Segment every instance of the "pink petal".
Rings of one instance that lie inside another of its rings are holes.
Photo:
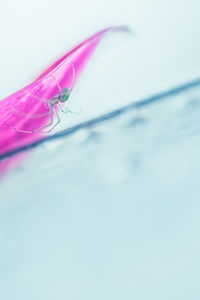
[[[38,77],[34,82],[4,99],[0,101],[0,113],[1,117],[0,122],[0,154],[10,151],[33,142],[44,134],[40,131],[33,133],[24,133],[16,131],[12,127],[22,130],[33,130],[45,125],[49,122],[50,119],[49,110],[41,99],[51,99],[59,94],[58,82],[62,89],[71,87],[73,80],[73,66],[75,70],[75,81],[76,81],[101,40],[108,32],[119,30],[126,30],[126,27],[120,26],[122,27],[111,27],[103,30],[83,42],[58,60]],[[14,158],[10,158],[0,163],[0,174],[4,174],[6,170],[16,164],[19,159]]]

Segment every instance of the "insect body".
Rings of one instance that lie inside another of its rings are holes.
[[[56,106],[56,105],[60,106],[61,109],[61,104],[68,101],[69,98],[71,93],[71,90],[67,88],[65,88],[62,92],[61,90],[61,94],[58,95],[49,100],[48,100],[46,104],[49,105],[51,105]]]
[[[69,99],[71,92],[71,90],[67,88],[66,87],[63,91],[63,95],[61,96],[59,96],[59,101],[61,102],[65,102]]]
[[[55,96],[51,99],[44,99],[30,93],[31,92],[26,92],[34,98],[38,100],[42,101],[49,110],[48,112],[37,116],[34,116],[34,118],[44,117],[45,116],[50,115],[50,122],[47,124],[41,127],[37,128],[33,130],[24,130],[18,129],[8,124],[5,125],[15,130],[16,131],[26,133],[34,133],[40,131],[49,127],[52,127],[46,132],[50,132],[60,123],[59,110],[64,113],[68,113],[69,111],[68,109],[66,110],[63,104],[63,103],[67,102],[70,96],[74,86],[75,80],[75,69],[73,64],[72,63],[73,72],[73,76],[72,85],[70,89],[66,88],[62,90],[60,85],[53,75],[50,75],[54,81],[55,81],[59,91],[59,94]],[[54,125],[53,124],[53,113],[57,119]],[[22,115],[26,116],[28,114],[22,113],[20,111],[20,115]]]

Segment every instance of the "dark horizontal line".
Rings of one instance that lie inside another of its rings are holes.
[[[117,117],[122,114],[123,114],[130,110],[135,109],[149,105],[158,101],[164,100],[170,97],[181,93],[195,87],[200,86],[200,77],[198,79],[191,81],[162,92],[156,94],[145,98],[144,99],[124,106],[118,109],[112,111],[90,120],[86,121],[74,126],[50,136],[47,136],[34,142],[7,152],[0,155],[0,160],[10,157],[21,152],[26,151],[32,149],[45,142],[50,141],[64,137],[72,134],[83,128],[88,128],[90,127]]]

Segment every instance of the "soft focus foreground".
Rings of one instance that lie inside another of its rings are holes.
[[[200,295],[199,286],[200,250],[199,231],[200,227],[199,214],[200,209],[199,198],[199,171],[200,167],[199,154],[200,141],[199,137],[200,123],[200,87],[191,90],[137,109],[133,109],[116,118],[89,128],[83,128],[70,136],[41,144],[32,154],[32,159],[28,160],[1,183],[0,201],[0,298],[8,300],[43,299],[143,299],[199,299]]]

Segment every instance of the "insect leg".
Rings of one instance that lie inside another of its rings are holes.
[[[74,87],[75,81],[75,68],[73,63],[72,63],[73,77],[71,86],[70,90],[70,94],[71,93]]]
[[[59,83],[55,77],[51,74],[50,76],[52,77],[54,81],[55,81],[60,93],[59,95],[62,96],[66,95],[65,94],[65,92],[64,94]],[[70,90],[70,94],[72,92],[75,82],[75,69],[74,64],[72,64],[73,74],[72,82]]]
[[[60,85],[56,78],[51,74],[50,75],[55,82],[57,86],[59,91],[59,95],[62,95],[62,90]]]
[[[59,102],[58,105],[61,111],[62,112],[66,114],[70,111],[66,108]]]
[[[18,129],[8,124],[4,124],[8,127],[11,128],[16,131],[18,132],[27,133],[34,133],[42,130],[43,129],[44,129],[52,125],[53,123],[53,107],[52,102],[49,106],[50,120],[51,121],[47,124],[39,128],[32,130],[24,130]]]
[[[50,114],[49,113],[49,112],[38,114],[36,114],[32,115],[31,113],[25,113],[19,110],[15,107],[11,110],[13,111],[19,116],[30,119],[35,119],[44,117]]]
[[[79,112],[75,112],[69,109],[70,108],[65,108],[64,105],[63,107],[61,103],[58,104],[61,111],[62,112],[66,114],[69,113],[71,113],[75,115],[79,115],[81,113],[81,109]]]
[[[50,113],[48,112],[47,112],[39,114],[33,114],[30,112],[31,113],[26,113],[21,111],[15,107],[13,107],[11,111],[12,111],[16,112],[14,113],[22,117],[27,118],[35,119],[44,117],[48,115]],[[49,100],[48,100],[44,98],[42,98],[33,94],[29,92],[24,89],[24,92],[29,95],[38,100],[42,101],[44,104],[44,105],[48,104]]]
[[[55,114],[57,118],[57,122],[47,131],[47,133],[51,132],[60,122],[60,118],[58,113],[54,107],[52,107],[52,109]]]

